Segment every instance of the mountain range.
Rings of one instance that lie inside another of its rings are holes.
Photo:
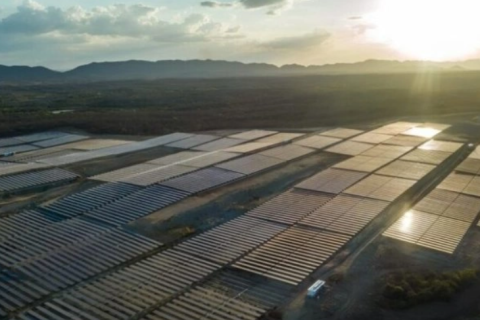
[[[285,65],[280,67],[270,64],[254,63],[248,64],[237,62],[205,60],[166,60],[153,62],[134,60],[129,61],[92,63],[65,72],[56,71],[43,67],[13,66],[6,66],[0,65],[0,82],[28,82],[105,81],[151,79],[190,78],[256,77],[290,76],[299,75],[324,75],[390,73],[444,72],[480,71],[480,60],[471,60],[456,62],[390,61],[386,60],[371,60],[355,63],[342,63],[317,66]]]

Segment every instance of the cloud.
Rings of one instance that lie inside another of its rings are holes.
[[[232,3],[225,3],[214,1],[202,1],[200,5],[204,7],[214,8],[223,7],[232,7],[235,5]]]
[[[349,17],[348,20],[360,20],[364,18],[360,16],[351,16],[353,17]]]
[[[331,36],[331,34],[324,32],[318,31],[298,36],[285,37],[274,39],[270,41],[260,43],[259,46],[265,49],[273,50],[290,51],[298,51],[302,50],[315,48],[320,46],[324,44]]]
[[[272,15],[276,15],[286,10],[291,8],[295,2],[302,1],[300,0],[237,0],[239,1],[229,3],[214,1],[207,1],[201,2],[201,6],[205,7],[216,8],[229,7],[240,6],[247,9],[253,9],[268,8],[267,14]]]
[[[90,10],[86,10],[79,6],[63,9],[56,7],[45,7],[34,1],[28,0],[18,7],[16,12],[6,17],[0,21],[0,35],[35,36],[52,34],[73,35],[82,35],[108,37],[142,38],[160,42],[174,42],[207,41],[224,36],[230,36],[232,32],[232,27],[221,23],[215,23],[205,16],[200,14],[192,14],[179,21],[172,22],[162,19],[162,9],[141,4],[129,5],[120,4],[102,7],[97,7]]]

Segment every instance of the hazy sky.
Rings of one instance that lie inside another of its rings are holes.
[[[399,50],[398,42],[405,48],[416,44],[405,40],[413,37],[402,29],[409,17],[402,16],[395,26],[381,21],[394,21],[384,12],[377,21],[372,19],[383,3],[393,0],[233,0],[213,1],[191,0],[72,0],[1,0],[0,5],[0,64],[43,65],[56,69],[65,69],[93,61],[107,61],[137,59],[155,60],[174,59],[217,59],[280,64],[299,63],[304,65],[359,61],[372,58],[379,59],[406,59],[423,58],[411,50]],[[371,35],[378,27],[374,21],[386,24],[385,30],[390,32],[386,37]],[[452,3],[476,1],[480,0],[435,0],[439,2]],[[476,56],[469,43],[469,52],[461,52],[466,57]],[[437,47],[423,48],[421,53],[437,51]],[[399,38],[403,42],[389,40],[389,35]],[[416,0],[410,4],[421,2],[429,2],[433,0]],[[410,1],[394,0],[401,4]],[[452,12],[447,4],[445,12]],[[408,31],[417,34],[416,29]],[[413,8],[405,7],[406,12]]]

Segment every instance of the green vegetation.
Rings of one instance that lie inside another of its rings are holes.
[[[436,301],[448,301],[458,292],[467,286],[478,280],[479,271],[476,269],[467,269],[457,271],[440,273],[432,272],[419,273],[409,272],[396,272],[386,277],[380,301],[381,306],[388,308],[399,309],[407,308],[421,304]]]
[[[0,135],[6,136],[18,133],[66,127],[72,127],[95,133],[158,135],[178,131],[193,131],[240,128],[304,128],[324,126],[346,126],[361,122],[373,122],[408,116],[434,116],[464,112],[478,112],[480,108],[480,72],[465,72],[426,75],[406,74],[384,75],[316,76],[264,78],[202,79],[76,83],[39,84],[30,85],[1,84],[0,89]],[[52,114],[53,110],[74,110],[73,113]]]

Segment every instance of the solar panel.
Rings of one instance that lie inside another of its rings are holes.
[[[32,162],[50,158],[53,157],[58,157],[80,152],[78,150],[64,149],[47,148],[45,149],[39,149],[31,152],[19,154],[6,158],[11,161],[28,162]]]
[[[205,151],[216,151],[228,148],[239,145],[240,144],[245,143],[245,140],[236,139],[228,138],[223,138],[195,147],[194,150]]]
[[[480,160],[478,159],[470,158],[466,158],[455,170],[460,173],[465,173],[469,174],[478,175],[480,174]]]
[[[119,181],[140,186],[147,186],[174,178],[199,169],[182,165],[171,165],[169,166],[163,167],[130,177],[121,180]]]
[[[382,134],[397,135],[402,133],[412,128],[420,125],[420,123],[402,122],[398,122],[383,126],[377,129],[372,131],[373,132]]]
[[[389,228],[383,233],[384,236],[414,244],[418,242],[421,237],[433,224],[438,218],[438,216],[433,214],[426,213],[414,210],[411,210],[407,212]]]
[[[49,147],[66,144],[69,143],[87,139],[89,138],[87,136],[71,134],[66,134],[66,135],[56,138],[46,140],[38,141],[40,142],[35,142],[34,145],[40,147],[44,148]]]
[[[414,209],[425,212],[435,214],[454,219],[472,223],[475,219],[480,211],[480,200],[479,198],[440,189],[435,189],[420,201],[414,208]]]
[[[306,134],[300,133],[278,133],[258,140],[258,142],[263,142],[282,143],[289,142],[300,137],[304,136]]]
[[[103,233],[108,232],[110,228],[92,223],[78,218],[74,218],[47,225],[46,227],[15,237],[7,239],[0,244],[0,253],[3,257],[0,261],[0,265],[11,268],[20,266],[44,256],[53,252],[57,252],[63,248],[67,248],[83,242],[91,238],[95,235],[99,235]]]
[[[219,137],[210,135],[205,135],[197,134],[188,138],[168,144],[165,146],[170,147],[184,149],[189,149],[203,144],[214,140],[219,139]]]
[[[7,217],[0,219],[0,242],[4,241],[8,238],[20,236],[29,232],[43,228],[58,221],[62,220],[60,217],[53,215],[37,210],[29,210]]]
[[[85,151],[101,149],[111,147],[128,144],[132,142],[132,141],[119,140],[109,139],[88,139],[90,140],[86,140],[69,144],[63,147],[67,147],[71,149],[85,150]]]
[[[250,141],[248,140],[253,140],[262,138],[273,135],[279,133],[276,131],[256,130],[250,130],[252,131],[248,131],[239,133],[232,135],[229,136],[229,138],[245,140]]]
[[[451,125],[449,124],[447,124],[433,123],[428,122],[423,124],[424,127],[433,128],[438,130],[443,131],[451,127]]]
[[[416,147],[425,142],[427,139],[422,137],[414,136],[400,135],[392,138],[381,143],[384,143],[382,144],[393,145],[403,146],[412,147]]]
[[[406,131],[401,134],[405,135],[414,136],[425,138],[432,138],[441,132],[442,131],[431,127],[418,126],[420,127],[415,127]]]
[[[197,256],[220,264],[227,264],[260,245],[286,229],[287,227],[249,217],[240,217],[219,226],[207,232],[201,234],[176,246],[175,250],[187,253],[193,256]]]
[[[337,128],[332,130],[331,130],[320,133],[320,135],[343,139],[346,139],[360,134],[364,132],[364,131],[352,129],[341,128]]]
[[[449,152],[430,150],[417,149],[400,158],[403,160],[423,163],[439,165],[453,154]]]
[[[453,153],[460,149],[463,145],[462,143],[450,142],[435,140],[431,140],[419,146],[419,149],[440,151]]]
[[[181,190],[177,190],[160,185],[153,185],[136,192],[110,204],[84,214],[88,217],[108,223],[115,226],[121,226],[178,202],[187,197],[189,193]]]
[[[232,160],[218,165],[215,167],[240,173],[246,175],[250,175],[264,170],[269,169],[280,164],[285,161],[274,158],[265,156],[258,154],[251,155]]]
[[[9,137],[11,138],[6,138],[0,139],[0,147],[6,147],[18,145],[24,144],[25,142],[21,140],[17,137]]]
[[[291,284],[296,285],[302,281],[311,273],[318,268],[350,240],[350,236],[325,231],[313,230],[301,227],[291,227],[237,262],[233,266],[237,268]]]
[[[240,300],[240,297],[231,297],[222,293],[201,287],[196,288],[179,297],[143,318],[143,320],[157,320],[161,319],[178,320],[210,320],[227,319],[256,320],[268,310],[266,310],[247,303]]]
[[[327,149],[328,152],[340,154],[354,156],[359,155],[370,149],[374,147],[374,145],[370,144],[363,143],[351,141],[346,141],[341,143]]]
[[[237,153],[251,153],[255,151],[259,151],[267,148],[271,146],[275,145],[275,143],[269,142],[250,142],[233,147],[225,149],[224,151],[228,152]]]
[[[468,156],[468,158],[480,160],[480,146],[477,146],[473,152]]]
[[[36,163],[32,163],[22,164],[19,164],[21,163],[13,165],[0,167],[0,176],[2,176],[14,174],[18,173],[23,172],[41,169],[49,167],[48,166],[48,165]]]
[[[90,179],[109,182],[115,182],[131,177],[154,170],[159,168],[159,165],[152,164],[148,163],[143,163],[131,166],[108,172],[97,175],[89,178]]]
[[[246,215],[267,220],[293,225],[294,224],[317,208],[320,207],[332,199],[332,195],[323,193],[299,189],[293,189],[276,197],[271,200],[248,212]]]
[[[397,160],[377,171],[377,174],[396,177],[415,180],[419,180],[435,169],[434,165],[398,160]]]
[[[161,166],[167,165],[174,164],[178,162],[183,162],[190,159],[199,157],[208,154],[204,152],[188,151],[181,151],[183,152],[176,153],[169,155],[156,159],[147,162],[150,164],[159,165],[163,165]]]
[[[217,151],[217,152],[210,153],[184,162],[183,165],[198,168],[203,168],[208,167],[225,161],[241,156],[238,154],[234,153],[230,153],[221,151]]]
[[[0,177],[0,192],[8,192],[19,191],[35,187],[39,187],[46,186],[59,183],[63,183],[75,180],[79,178],[79,176],[71,172],[61,169],[55,168],[41,171],[31,172],[2,177]]]
[[[383,134],[372,132],[368,132],[363,134],[362,134],[351,139],[352,141],[368,143],[373,144],[378,144],[382,142],[392,138],[393,136],[391,135]]]
[[[470,182],[465,188],[462,192],[462,193],[475,196],[478,197],[480,197],[480,176],[474,176],[472,180]]]
[[[14,153],[20,153],[32,151],[38,149],[38,147],[32,145],[25,144],[21,145],[11,146],[0,148],[0,155]]]
[[[386,201],[394,201],[414,185],[415,181],[392,177],[381,176],[374,174],[357,183],[351,187],[344,191],[344,193]]]
[[[207,168],[184,175],[162,183],[160,184],[162,185],[191,193],[193,194],[199,192],[208,190],[239,179],[245,176],[245,175],[239,173],[221,169],[219,168]]]
[[[133,185],[121,183],[107,183],[63,198],[45,206],[43,208],[54,213],[67,217],[74,217],[98,208],[120,199],[137,191],[141,190],[141,188]]]
[[[314,152],[314,150],[297,145],[291,144],[282,146],[267,150],[260,153],[260,155],[271,157],[281,160],[286,161],[290,161],[304,156],[310,154]]]
[[[317,149],[323,149],[331,145],[339,142],[343,140],[337,138],[327,137],[316,135],[297,141],[294,142],[295,146],[296,145]]]
[[[452,173],[446,178],[436,187],[438,188],[451,191],[460,193],[464,191],[467,186],[471,183],[474,177],[474,176],[466,174],[456,173]]]
[[[34,260],[28,261],[16,270],[25,276],[3,282],[0,280],[3,289],[18,297],[22,297],[21,302],[15,305],[15,309],[23,308],[32,303],[46,298],[63,289],[92,277],[132,259],[139,255],[149,252],[158,248],[161,244],[147,238],[116,229],[111,229],[110,231],[87,240],[65,250],[60,250]]]
[[[325,192],[335,194],[339,193],[362,179],[367,176],[367,173],[333,169],[327,169],[317,174],[301,183],[296,186],[296,188],[305,189],[314,191]]]
[[[470,226],[470,223],[413,210],[406,212],[394,225],[392,225],[383,235],[388,237],[407,242],[445,253],[452,254],[460,243]]]
[[[362,156],[377,157],[385,158],[394,159],[398,158],[407,153],[413,149],[413,147],[398,146],[392,145],[384,145],[380,144],[366,151],[361,154]]]
[[[29,317],[41,315],[43,319],[59,320],[65,317],[59,310],[69,314],[75,319],[80,315],[87,319],[125,319],[151,310],[155,307],[194,285],[218,269],[220,265],[173,250],[167,250],[124,268],[101,277],[67,292],[24,313],[23,316]]]
[[[339,195],[326,204],[320,207],[299,222],[300,224],[350,235],[355,235],[363,229],[367,225],[390,204],[389,202],[345,195]]]
[[[364,172],[373,172],[384,166],[392,161],[393,159],[375,157],[371,157],[359,155],[352,158],[348,159],[333,166],[334,168]]]
[[[470,227],[470,223],[443,217],[439,217],[427,231],[419,240],[416,244],[424,247],[450,254],[453,254],[459,244]]]

